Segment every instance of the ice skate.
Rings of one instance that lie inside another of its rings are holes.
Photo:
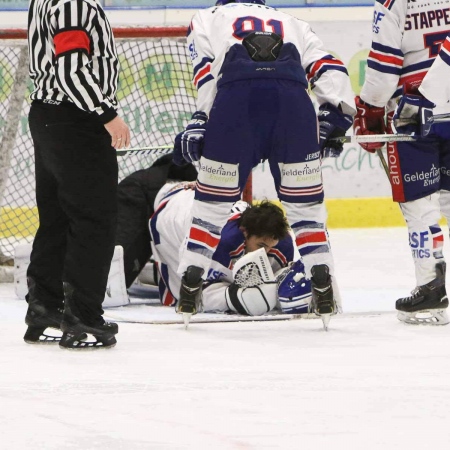
[[[310,308],[314,313],[322,319],[325,331],[328,331],[328,325],[332,315],[336,314],[337,310],[336,303],[334,299],[331,278],[329,274],[329,267],[326,265],[314,265],[311,270],[311,274],[312,298]]]
[[[202,287],[203,282],[202,277],[204,270],[199,267],[191,265],[187,269],[183,276],[180,291],[180,296],[176,308],[176,312],[183,315],[183,319],[186,330],[188,327],[191,317],[201,311]]]
[[[26,281],[28,289],[27,299],[28,303],[28,307],[25,319],[25,322],[28,326],[27,330],[24,336],[24,342],[31,344],[42,344],[57,343],[61,339],[61,335],[57,336],[44,333],[48,327],[56,330],[60,330],[60,324],[62,320],[63,313],[62,308],[52,307],[47,306],[41,300],[37,298],[36,291],[36,284],[33,278],[28,277]]]
[[[49,328],[60,330],[60,325],[63,315],[62,309],[52,308],[48,308],[36,299],[30,299],[25,319],[25,322],[28,326],[27,330],[24,336],[24,342],[31,344],[44,344],[55,343],[60,342],[61,336],[53,336],[45,333],[46,329]]]
[[[81,322],[77,317],[73,316],[69,318],[65,316],[61,325],[63,335],[59,343],[59,346],[64,349],[86,349],[107,348],[111,348],[115,346],[116,342],[115,336],[118,332],[118,326],[116,323],[108,322],[100,323],[96,325],[89,326]],[[81,339],[80,336],[88,334],[91,335],[95,338],[95,341],[89,341],[85,339]]]
[[[445,276],[446,264],[443,262],[436,265],[436,278],[427,284],[416,287],[408,297],[398,299],[396,302],[397,316],[400,321],[409,324],[418,324],[445,325],[449,323],[449,319],[446,310],[449,304],[445,287]]]
[[[118,326],[116,323],[106,322],[101,317],[93,324],[86,324],[78,317],[78,313],[76,307],[73,303],[74,288],[68,283],[64,283],[65,302],[65,306],[61,324],[61,329],[63,333],[62,337],[59,343],[60,348],[67,349],[73,349],[82,350],[87,349],[110,348],[114,347],[117,342],[115,336],[118,332]],[[95,340],[88,340],[88,335],[93,336]]]

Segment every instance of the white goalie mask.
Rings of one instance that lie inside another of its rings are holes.
[[[276,281],[269,259],[264,249],[260,249],[249,253],[239,259],[235,264],[233,268],[233,278],[236,284],[240,287],[249,287],[256,286],[267,283],[271,283]]]

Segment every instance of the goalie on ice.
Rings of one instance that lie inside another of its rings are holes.
[[[204,282],[200,273],[191,272],[184,275],[192,277],[193,284],[203,287],[203,312],[232,312],[244,315],[257,316],[278,308],[285,313],[300,314],[309,312],[311,297],[311,281],[305,277],[305,269],[299,255],[287,222],[281,209],[277,206],[267,201],[251,206],[239,200],[234,205],[218,240],[209,271]],[[194,200],[193,183],[166,184],[160,192],[155,203],[155,212],[150,221],[153,255],[158,268],[160,297],[163,305],[174,306],[178,303],[182,280],[181,275],[177,271],[184,240],[191,221],[191,211]],[[191,295],[192,301],[196,303],[196,308],[201,308],[200,297],[202,290],[195,290]]]

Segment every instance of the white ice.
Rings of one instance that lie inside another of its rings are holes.
[[[324,332],[320,320],[210,324],[192,324],[186,332],[181,325],[151,325],[121,324],[117,347],[107,351],[70,352],[51,346],[28,345],[23,342],[25,302],[15,299],[12,284],[0,284],[0,449],[53,449],[258,450],[272,449],[385,450],[446,449],[450,442],[450,327],[410,326],[397,322],[393,301],[414,288],[413,264],[409,255],[406,227],[393,229],[330,230],[343,302],[346,313],[379,311],[384,314],[346,315],[331,320],[329,333]]]

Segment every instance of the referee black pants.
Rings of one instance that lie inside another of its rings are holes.
[[[117,194],[118,172],[116,153],[111,144],[111,137],[96,116],[85,112],[70,104],[50,105],[33,101],[29,116],[29,123],[35,149],[36,197],[39,216],[39,226],[34,242],[27,276],[32,278],[36,284],[35,296],[48,307],[62,307],[64,298],[63,282],[69,282],[74,288],[73,302],[74,311],[85,324],[92,325],[101,323],[102,307],[114,247],[117,215]]]

